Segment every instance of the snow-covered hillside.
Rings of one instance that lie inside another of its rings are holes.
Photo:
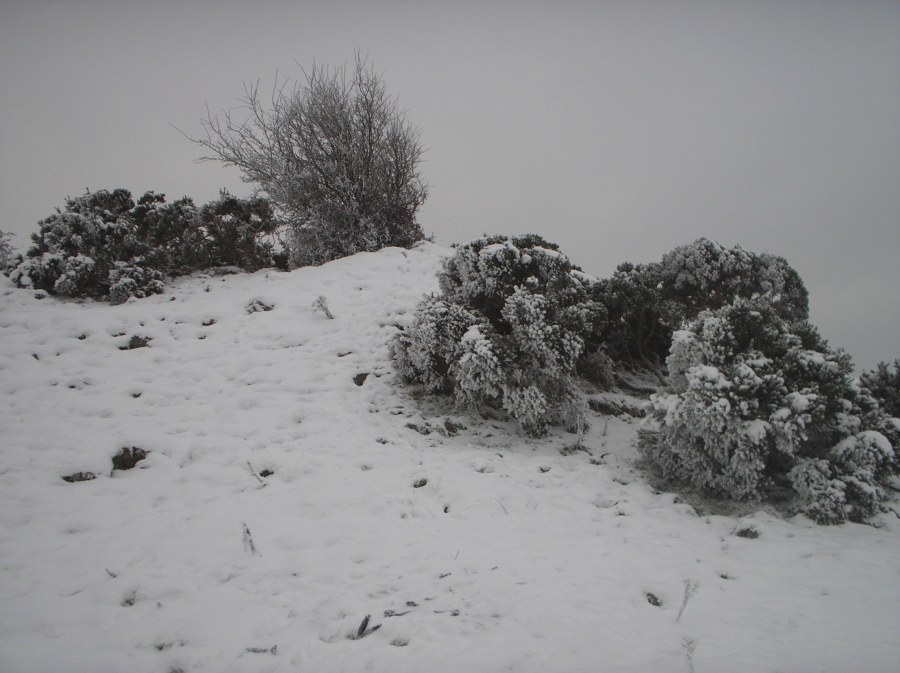
[[[900,660],[900,521],[886,514],[873,526],[820,527],[803,518],[784,520],[763,511],[736,517],[699,513],[670,493],[656,492],[633,465],[637,419],[594,415],[583,449],[572,451],[576,437],[559,430],[542,440],[527,440],[510,424],[459,413],[394,382],[386,341],[410,316],[421,295],[438,289],[434,273],[446,249],[425,243],[412,250],[389,249],[290,273],[195,277],[178,281],[165,294],[119,306],[43,299],[0,281],[0,672],[405,672],[736,672],[895,671]],[[134,469],[112,471],[112,457],[126,446],[149,452]],[[71,483],[61,477],[90,472],[97,478]],[[334,319],[312,305],[323,296]]]

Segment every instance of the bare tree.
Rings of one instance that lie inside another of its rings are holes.
[[[211,153],[204,158],[239,167],[246,182],[257,184],[257,191],[270,199],[288,223],[294,264],[299,265],[317,264],[361,251],[373,251],[389,245],[408,246],[424,237],[415,215],[427,196],[427,187],[417,171],[424,151],[418,130],[410,124],[372,65],[357,53],[354,70],[348,74],[346,65],[335,69],[315,64],[292,89],[276,84],[268,102],[260,95],[259,84],[246,85],[241,109],[248,113],[240,120],[230,111],[222,111],[221,117],[208,114],[203,124],[206,136],[192,139]]]

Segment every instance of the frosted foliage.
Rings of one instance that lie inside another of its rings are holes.
[[[752,498],[758,494],[767,452],[770,426],[750,417],[746,382],[742,383],[739,376],[730,381],[716,367],[697,365],[684,372],[688,388],[676,398],[676,403],[666,395],[654,395],[651,400],[652,410],[661,415],[663,420],[655,444],[645,454],[660,466],[668,477],[688,482],[701,489],[741,499]]]
[[[708,293],[715,290],[722,278],[729,277],[740,277],[749,273],[752,267],[751,255],[737,247],[729,251],[717,243],[704,239],[700,239],[694,243],[676,248],[663,257],[662,263],[668,274],[673,277],[675,288],[681,290],[688,289],[698,293]]]
[[[366,60],[358,57],[354,68],[330,68],[314,64],[305,73],[305,80],[292,89],[276,86],[268,97],[256,85],[247,89],[244,100],[246,116],[240,119],[229,111],[205,121],[206,137],[196,140],[215,158],[240,169],[246,182],[254,183],[277,207],[291,231],[293,263],[298,266],[317,265],[340,257],[390,246],[409,247],[424,237],[415,215],[427,197],[427,186],[417,171],[424,151],[418,130],[410,124],[394,98],[389,95],[382,78]]]
[[[68,296],[77,296],[81,287],[85,285],[93,272],[96,265],[93,259],[84,255],[78,255],[66,258],[62,264],[62,272],[56,280],[54,284],[54,289],[57,294]]]
[[[847,498],[845,484],[840,480],[831,478],[831,468],[827,460],[821,459],[803,459],[790,471],[789,476],[794,488],[805,505],[805,513],[816,521],[823,523],[833,523],[843,521],[846,517]]]
[[[515,282],[515,272],[524,260],[520,251],[510,240],[497,243],[488,244],[481,248],[476,245],[462,246],[446,265],[445,272],[439,275],[440,288],[450,300],[465,304],[477,305],[480,301],[501,299],[507,295]]]
[[[512,352],[517,355],[508,363],[502,406],[522,423],[523,428],[530,434],[541,434],[548,422],[562,422],[571,427],[583,421],[571,407],[574,385],[571,381],[571,375],[584,344],[579,337],[548,321],[547,302],[543,296],[529,294],[525,289],[519,289],[509,298],[503,310],[503,318],[511,327]]]
[[[702,354],[700,350],[700,342],[691,331],[684,330],[674,332],[670,354],[667,360],[667,365],[670,383],[676,391],[682,392],[688,389],[687,372],[690,367],[702,361]]]
[[[503,394],[505,376],[499,359],[495,353],[492,341],[483,334],[484,327],[471,326],[462,339],[462,354],[453,366],[454,375],[456,380],[455,395],[457,402],[462,406],[475,411],[484,403],[501,399]]]
[[[580,376],[598,386],[603,390],[610,390],[615,386],[617,381],[615,361],[609,356],[605,349],[601,346],[583,355],[577,363],[577,371]]]
[[[422,303],[416,313],[413,325],[398,335],[392,344],[392,351],[398,371],[407,381],[417,381],[423,383],[428,391],[433,393],[448,392],[454,387],[450,375],[450,365],[459,360],[463,353],[462,339],[470,327],[478,322],[478,318],[460,306],[437,299],[431,298]]]
[[[590,278],[573,267],[567,258],[537,236],[508,237],[496,236],[461,246],[446,260],[438,279],[443,295],[417,314],[414,325],[396,338],[393,350],[398,369],[408,380],[422,382],[430,392],[453,392],[459,405],[475,410],[485,405],[506,410],[530,435],[542,435],[550,424],[563,423],[572,428],[584,427],[584,405],[574,379],[576,365],[585,348],[585,341],[604,317],[603,309],[589,298]]]
[[[507,299],[520,287],[533,294],[543,294],[547,300],[554,304],[554,310],[574,309],[567,319],[580,321],[586,329],[593,329],[593,323],[601,317],[603,309],[589,299],[588,295],[593,282],[591,278],[574,267],[566,256],[538,236],[527,235],[512,238],[497,236],[480,239],[458,247],[452,257],[447,259],[438,277],[440,288],[446,300],[481,310],[491,320],[497,320]]]
[[[116,305],[131,297],[142,298],[162,291],[164,275],[174,276],[213,266],[230,265],[254,271],[272,262],[272,244],[263,239],[276,231],[272,210],[263,198],[239,199],[223,191],[218,199],[198,209],[188,197],[167,204],[164,195],[147,192],[134,203],[128,190],[117,189],[112,191],[102,190],[67,199],[64,208],[39,223],[40,231],[32,236],[33,245],[8,275],[16,284],[70,297],[107,298]]]
[[[802,320],[808,317],[808,294],[798,274],[783,258],[767,253],[753,253],[736,246],[730,249],[708,239],[702,238],[690,244],[678,247],[665,255],[660,263],[666,294],[676,297],[688,307],[688,315],[694,315],[704,307],[715,308],[729,304],[737,298],[762,298],[775,307],[780,316],[790,320]]]
[[[523,289],[519,289],[507,300],[501,316],[511,327],[511,337],[521,357],[523,376],[531,376],[539,372],[571,372],[584,345],[581,339],[567,331],[557,324],[551,324],[548,320],[546,299],[540,295],[533,295]]]
[[[831,450],[831,454],[835,475],[845,486],[846,499],[845,514],[851,520],[863,520],[877,512],[879,503],[887,498],[882,485],[889,475],[894,458],[893,447],[884,435],[876,431],[864,431],[842,441]]]
[[[650,419],[640,438],[640,452],[667,477],[717,495],[738,499],[764,498],[775,483],[792,485],[798,508],[821,522],[864,520],[874,514],[885,497],[884,485],[895,468],[894,446],[883,430],[891,427],[872,398],[850,377],[851,365],[846,355],[819,344],[819,350],[801,347],[802,338],[792,333],[769,303],[738,300],[733,304],[701,315],[675,336],[668,363],[673,391],[652,396]]]
[[[890,441],[882,434],[876,431],[864,431],[842,441],[832,448],[827,459],[801,461],[791,470],[790,477],[805,506],[805,512],[822,523],[837,523],[845,520],[862,521],[878,512],[879,503],[887,499],[883,484],[890,472],[894,454]]]
[[[549,420],[550,404],[544,393],[535,386],[530,385],[522,387],[506,387],[502,406],[513,416],[519,420],[526,433],[535,436],[539,436],[544,433]]]
[[[109,273],[109,302],[114,305],[123,303],[132,297],[137,298],[144,298],[151,295],[163,293],[164,287],[163,276],[160,271],[129,264],[124,262],[116,262],[114,267]]]
[[[0,272],[3,272],[10,263],[12,263],[15,256],[15,249],[11,242],[12,234],[4,232],[0,229]]]
[[[900,358],[891,363],[881,362],[872,371],[864,372],[860,378],[860,384],[866,387],[877,401],[881,409],[888,415],[894,417],[900,417]]]
[[[61,268],[63,264],[64,256],[60,254],[44,253],[40,256],[23,259],[19,264],[9,271],[9,278],[19,287],[38,289],[45,289],[44,277],[49,279],[51,288],[61,273]]]

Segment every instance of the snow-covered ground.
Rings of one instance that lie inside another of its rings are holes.
[[[759,511],[739,517],[700,514],[673,494],[656,492],[633,465],[636,419],[594,415],[582,450],[570,452],[576,437],[559,430],[542,440],[527,440],[505,422],[464,415],[397,385],[385,342],[410,316],[422,293],[436,291],[435,271],[449,250],[425,243],[412,251],[390,249],[300,271],[182,279],[159,296],[118,306],[41,299],[0,279],[0,666],[4,673],[77,672],[494,672],[892,672],[900,669],[900,520],[884,514],[873,526],[824,527]],[[150,452],[133,470],[111,472],[111,458],[125,446]],[[61,478],[80,472],[96,473],[94,480],[69,483]],[[120,351],[134,336],[151,339],[146,347]],[[323,295],[334,319],[312,305]],[[249,313],[256,299],[273,308]]]

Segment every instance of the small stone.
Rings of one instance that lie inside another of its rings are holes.
[[[128,448],[124,447],[121,451],[112,458],[113,470],[128,470],[134,468],[136,463],[146,458],[149,452],[137,447]]]

